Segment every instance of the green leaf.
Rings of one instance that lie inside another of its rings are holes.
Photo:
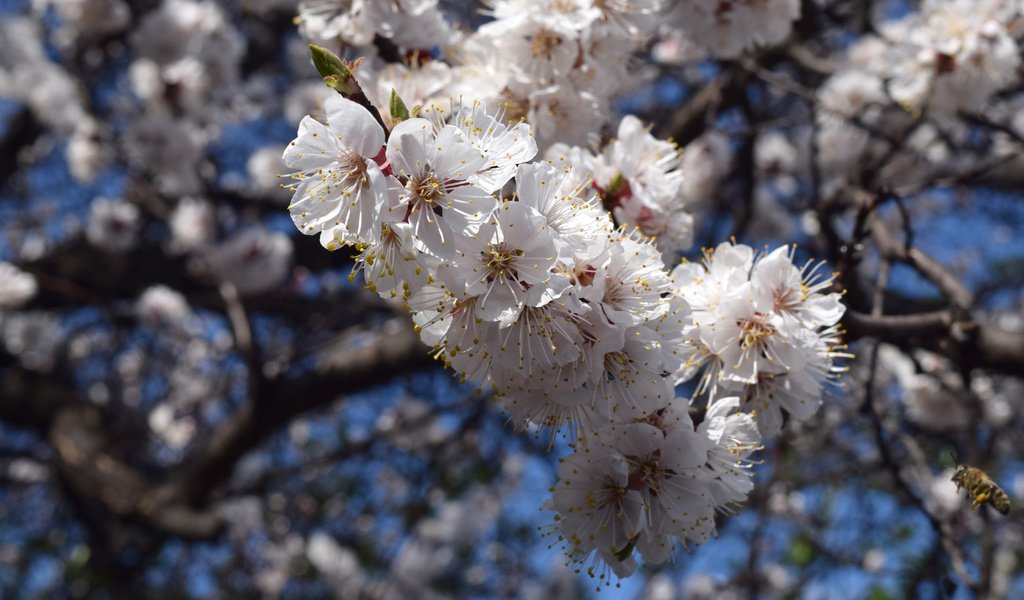
[[[410,118],[410,113],[404,102],[397,93],[396,90],[392,89],[390,97],[390,112],[394,125]]]

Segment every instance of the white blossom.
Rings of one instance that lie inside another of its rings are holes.
[[[183,448],[194,438],[197,427],[193,418],[186,415],[176,415],[174,406],[167,402],[159,404],[149,412],[148,421],[150,428],[162,441],[172,448],[179,450]]]
[[[64,136],[71,133],[87,118],[82,102],[82,91],[76,86],[74,78],[60,66],[47,58],[43,43],[41,23],[27,17],[5,17],[0,23],[0,96],[22,102],[30,108],[34,116],[43,124],[54,128]]]
[[[172,237],[171,244],[172,248],[178,251],[187,252],[200,249],[211,243],[215,236],[217,223],[213,207],[209,202],[201,199],[187,197],[181,199],[170,216],[169,221]]]
[[[447,63],[437,61],[427,61],[421,64],[388,63],[376,68],[365,64],[360,66],[355,73],[357,80],[373,104],[378,107],[389,107],[392,90],[411,108],[418,105],[425,109],[436,108],[444,108],[450,105],[448,87],[452,80],[452,70]],[[382,109],[381,113],[386,126],[393,129],[395,124],[391,120],[390,111]],[[481,99],[474,94],[468,98]]]
[[[95,198],[91,204],[89,218],[86,230],[86,236],[89,242],[98,247],[111,252],[123,252],[133,248],[136,244],[141,225],[139,209],[133,204],[119,200],[106,198]]]
[[[358,557],[354,551],[340,545],[328,534],[321,532],[315,532],[309,539],[306,545],[306,554],[313,565],[326,576],[336,591],[337,597],[346,599],[359,597],[359,592],[364,580],[364,576]]]
[[[209,249],[206,256],[211,273],[218,280],[232,283],[241,294],[261,294],[277,286],[288,276],[293,249],[292,243],[289,237],[282,233],[270,232],[260,227],[252,227],[235,234],[224,242]]]
[[[0,288],[0,308],[6,309],[22,307],[37,294],[38,285],[34,276],[20,269],[15,265],[0,260],[0,280],[3,284]]]
[[[732,153],[728,138],[718,131],[711,131],[690,143],[683,154],[680,169],[684,176],[683,187],[683,195],[688,206],[693,207],[710,204],[722,179],[729,170],[732,158]]]
[[[99,124],[92,120],[85,120],[77,127],[68,141],[67,152],[67,159],[73,176],[78,180],[84,182],[93,181],[102,169],[109,165],[113,158],[112,151]]]
[[[409,222],[412,226],[412,235],[430,252],[440,256],[454,256],[458,235],[475,232],[495,208],[497,200],[487,192],[473,185],[469,180],[486,165],[486,156],[467,141],[464,133],[456,127],[446,126],[435,134],[431,121],[419,117],[402,122],[393,129],[387,145],[387,159],[395,175],[404,179],[406,183],[397,182],[391,185],[397,199],[386,207],[384,217],[387,222]]]
[[[517,84],[533,87],[551,85],[567,78],[579,55],[578,30],[565,23],[554,20],[545,15],[525,12],[522,17],[496,20],[481,27],[480,32],[495,38],[495,43],[508,52]]]
[[[676,145],[654,138],[636,117],[626,115],[620,123],[617,136],[593,162],[594,186],[600,193],[604,207],[611,211],[620,225],[635,227],[646,236],[654,237],[658,246],[667,256],[688,249],[692,242],[693,217],[687,212],[683,190],[684,173],[681,168],[681,153]]]
[[[670,559],[675,543],[704,542],[714,531],[714,510],[727,511],[744,499],[752,486],[747,455],[758,448],[759,437],[748,414],[728,414],[739,402],[735,398],[719,401],[696,431],[684,407],[669,406],[622,425],[612,425],[598,431],[588,444],[560,462],[558,483],[552,491],[551,508],[558,512],[554,528],[565,542],[571,559],[578,563],[592,562],[588,574],[600,573],[598,558],[621,578],[630,575],[636,567],[634,549],[647,562],[658,564]]]
[[[486,104],[479,100],[459,107],[450,123],[463,132],[467,141],[481,152],[485,158],[485,164],[468,180],[476,186],[490,193],[500,190],[515,174],[518,166],[530,160],[536,155],[538,150],[530,125],[524,122],[506,124],[502,122],[504,111],[499,109],[493,117],[487,112]]]
[[[250,186],[252,192],[267,200],[276,202],[289,197],[288,190],[282,189],[279,175],[287,170],[287,166],[282,158],[286,148],[283,146],[273,145],[263,147],[252,153],[246,163],[246,170],[249,176]]]
[[[123,138],[124,152],[130,164],[139,170],[153,175],[153,183],[158,191],[170,195],[195,194],[200,188],[197,166],[200,160],[202,135],[190,129],[188,124],[163,115],[154,114],[135,119]]]
[[[289,176],[296,181],[288,186],[294,192],[289,211],[297,227],[306,235],[314,235],[330,229],[334,239],[346,244],[372,241],[378,232],[377,216],[386,203],[388,182],[375,159],[381,155],[384,145],[384,133],[380,125],[364,107],[333,93],[324,103],[327,115],[325,124],[307,116],[301,121],[297,138],[288,145],[283,156],[286,166],[298,170]]]
[[[151,325],[172,324],[182,323],[192,316],[192,310],[184,296],[166,286],[158,285],[146,289],[137,300],[135,308],[136,314],[140,321]]]
[[[525,306],[541,307],[564,293],[570,284],[565,276],[554,272],[557,253],[553,237],[547,227],[544,217],[536,210],[520,202],[506,202],[498,207],[491,220],[481,225],[476,234],[461,245],[447,272],[463,288],[455,290],[457,296],[477,297],[476,317],[489,321],[511,322],[516,320]]]
[[[715,54],[724,58],[734,57],[751,48],[774,45],[784,40],[790,32],[793,23],[800,15],[800,2],[796,0],[693,0],[675,4],[669,17],[671,24],[679,29],[698,46],[709,48]]]
[[[0,315],[0,338],[6,351],[15,356],[25,368],[45,372],[52,369],[65,340],[64,329],[56,315],[41,311],[8,312]]]

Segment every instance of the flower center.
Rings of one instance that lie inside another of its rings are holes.
[[[613,505],[617,505],[628,490],[609,479],[605,481],[603,487],[595,492],[588,493],[585,500],[588,508],[593,510]]]
[[[736,322],[742,330],[739,339],[741,347],[748,348],[761,344],[767,338],[774,334],[776,329],[766,321],[766,316],[764,313],[756,312],[753,317]]]
[[[577,7],[575,0],[553,0],[550,5],[552,9],[556,12],[564,14],[569,14],[575,11]]]
[[[381,225],[381,245],[386,246],[390,245],[399,246],[401,245],[401,240],[396,232],[386,223]]]
[[[790,313],[795,312],[795,310],[804,298],[803,293],[793,288],[783,286],[773,290],[773,302],[775,311],[781,313],[785,312]],[[806,287],[801,284],[801,288]]]
[[[340,156],[338,162],[342,176],[342,184],[346,187],[354,186],[360,189],[368,180],[366,161],[357,153],[350,150],[345,150]]]
[[[598,193],[601,199],[603,207],[610,212],[615,208],[622,205],[624,201],[630,199],[633,195],[629,181],[620,172],[613,177],[606,187],[602,187],[596,180],[592,181],[591,185]]]
[[[956,69],[957,64],[956,55],[940,52],[936,52],[935,63],[935,69],[936,75],[941,75],[951,73]]]
[[[670,474],[668,470],[662,468],[660,461],[661,452],[659,448],[648,456],[640,457],[627,456],[627,460],[631,463],[631,467],[628,480],[627,489],[634,490],[642,490],[648,487],[652,495],[657,495],[662,481],[665,476]]]
[[[481,252],[482,259],[489,273],[488,280],[492,281],[500,277],[504,277],[508,279],[516,279],[517,275],[515,267],[516,259],[524,255],[523,250],[509,248],[504,242],[496,244],[492,244],[485,250]]]
[[[518,95],[506,88],[502,93],[502,102],[501,107],[504,109],[506,118],[509,122],[517,122],[524,119],[528,116],[530,105],[528,99]]]
[[[557,34],[546,29],[542,29],[534,35],[531,41],[531,54],[533,57],[542,56],[550,56],[553,51],[563,42],[562,38]]]
[[[441,180],[437,179],[434,173],[430,172],[425,175],[415,177],[409,181],[408,188],[412,193],[416,202],[420,203],[431,204],[443,198],[446,192],[445,186]]]

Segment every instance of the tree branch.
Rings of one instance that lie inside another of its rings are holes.
[[[71,493],[121,519],[138,522],[161,534],[193,539],[208,539],[222,532],[222,519],[211,511],[195,508],[208,503],[208,496],[228,480],[238,460],[299,415],[329,405],[341,395],[358,392],[435,363],[404,316],[390,320],[371,331],[359,327],[343,333],[334,344],[317,352],[310,371],[263,381],[244,406],[221,423],[201,447],[175,470],[158,479],[147,476],[115,452],[117,435],[110,424],[115,420],[103,408],[78,399],[73,383],[11,366],[0,383],[0,420],[27,427],[43,433],[56,450],[58,470]]]
[[[383,383],[394,377],[427,367],[433,363],[426,348],[415,334],[406,317],[399,317],[386,322],[374,332],[356,331],[341,336],[334,346],[320,352],[310,372],[294,377],[281,377],[267,381],[244,407],[224,421],[170,480],[165,493],[189,503],[200,503],[213,491],[228,480],[238,460],[291,420],[303,413],[329,405],[341,395],[357,392]],[[370,337],[360,344],[360,337]]]
[[[735,95],[737,89],[741,87],[743,78],[738,69],[727,69],[701,88],[693,95],[687,101],[664,125],[658,128],[657,136],[663,138],[671,137],[677,144],[684,146],[699,136],[706,128],[709,116],[716,105],[721,105],[727,96]]]
[[[105,424],[110,419],[99,407],[86,404],[65,407],[56,414],[49,432],[49,439],[59,457],[58,468],[68,486],[76,496],[101,503],[108,512],[119,517],[141,521],[164,533],[189,539],[209,539],[221,530],[221,519],[212,512],[198,511],[177,502],[168,502],[156,495],[153,483],[110,451],[113,442],[110,431]]]
[[[35,142],[43,132],[43,128],[34,116],[29,108],[25,105],[19,112],[8,119],[6,131],[0,140],[0,188],[4,187],[12,175],[18,170],[21,165],[18,157],[21,150]]]

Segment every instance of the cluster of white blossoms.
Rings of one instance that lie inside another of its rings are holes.
[[[820,379],[830,374],[840,308],[836,295],[822,295],[832,279],[794,267],[786,247],[757,261],[748,247],[747,259],[722,262],[704,282],[685,264],[670,275],[651,234],[671,239],[672,251],[690,246],[690,217],[681,209],[682,174],[678,147],[656,139],[632,116],[623,120],[617,136],[600,154],[562,145],[551,148],[547,159],[531,162],[539,152],[531,123],[505,120],[503,111],[488,112],[486,102],[449,100],[449,107],[408,111],[400,95],[394,92],[381,119],[349,95],[333,94],[324,101],[322,119],[306,116],[283,156],[294,195],[288,211],[297,227],[329,249],[354,246],[356,268],[372,291],[405,307],[434,355],[465,378],[493,390],[518,427],[568,434],[576,453],[565,459],[549,505],[559,514],[554,527],[573,561],[604,564],[622,578],[635,570],[634,551],[651,564],[668,560],[676,543],[703,542],[714,531],[714,516],[743,502],[752,486],[748,457],[762,442],[752,408],[771,414],[776,433],[781,422],[776,402],[803,419],[817,408]],[[704,365],[711,365],[717,385],[729,385],[734,394],[712,393],[705,419],[695,429],[685,398],[676,398],[676,382]],[[351,66],[314,47],[314,63],[348,81],[326,76],[329,84],[342,91],[354,81]],[[740,245],[720,254],[742,253]]]
[[[334,93],[301,120],[297,137],[283,153],[293,197],[288,210],[297,227],[331,250],[354,246],[356,267],[370,289],[407,309],[434,355],[466,379],[493,390],[517,427],[567,435],[575,452],[563,459],[548,507],[558,513],[552,530],[575,561],[601,580],[634,572],[637,555],[649,564],[668,561],[676,544],[701,543],[714,533],[715,515],[743,503],[752,487],[750,455],[783,426],[783,410],[803,420],[818,410],[824,380],[837,373],[839,294],[827,294],[832,278],[811,265],[798,269],[787,246],[761,257],[750,247],[726,244],[700,265],[664,266],[693,244],[692,208],[724,175],[729,143],[710,137],[687,161],[678,145],[655,138],[637,117],[625,116],[611,140],[598,144],[609,125],[612,98],[640,77],[629,61],[660,35],[681,36],[721,57],[784,40],[800,10],[796,1],[667,3],[659,0],[493,0],[487,5],[492,20],[465,34],[445,27],[435,0],[377,3],[349,0],[301,4],[299,27],[309,41],[354,46],[368,57],[350,64],[314,47],[314,63]],[[688,412],[691,399],[676,397],[676,385],[703,372],[695,397],[707,402],[706,415],[696,428]]]
[[[559,461],[559,481],[554,488],[550,507],[557,511],[555,531],[566,543],[570,558],[579,563],[591,562],[587,572],[607,584],[609,576],[597,558],[620,578],[630,575],[637,567],[634,551],[650,564],[659,564],[671,559],[676,544],[703,543],[715,532],[715,512],[728,513],[746,499],[753,486],[748,468],[752,465],[748,455],[760,448],[761,438],[751,415],[733,411],[739,406],[738,398],[723,398],[711,405],[701,424],[695,429],[684,401],[674,402],[643,418],[609,425],[582,440],[575,453]]]
[[[935,432],[944,432],[960,430],[980,416],[991,427],[1003,427],[1009,422],[1015,412],[1014,399],[1020,397],[1020,387],[1013,379],[1005,379],[995,376],[980,376],[971,380],[970,388],[966,389],[948,360],[941,355],[921,350],[908,355],[893,346],[883,344],[879,350],[880,362],[900,388],[900,400],[904,406],[908,420],[924,430]],[[973,415],[971,406],[965,404],[963,397],[970,395],[977,399],[981,415]]]
[[[45,46],[41,38],[42,26],[30,17],[5,16],[0,22],[0,97],[21,102],[31,108],[36,118],[59,133],[67,135],[74,131],[78,125],[88,120],[80,91],[73,85],[73,77],[64,69],[47,58]]]
[[[386,107],[392,88],[410,105],[447,108],[449,96],[484,100],[490,107],[501,105],[511,119],[526,118],[531,124],[542,151],[557,142],[573,145],[594,145],[614,112],[610,100],[618,93],[634,89],[648,74],[633,63],[655,40],[668,36],[686,36],[690,43],[730,57],[752,47],[776,43],[785,38],[800,10],[797,0],[708,1],[676,3],[659,0],[488,0],[486,13],[494,18],[469,33],[458,31],[444,22],[436,0],[404,0],[396,2],[371,2],[367,0],[307,0],[300,4],[298,23],[305,39],[326,46],[355,46],[368,61],[356,72],[363,89],[374,104]],[[381,39],[392,45],[404,61],[380,53]]]
[[[336,40],[352,45],[366,45],[372,42],[375,36],[382,36],[403,47],[429,48],[442,43],[450,36],[449,27],[438,6],[437,0],[392,0],[384,2],[373,0],[304,0],[299,4],[297,21],[304,36],[319,43],[329,44]]]
[[[133,204],[117,199],[98,197],[91,202],[89,216],[85,231],[87,240],[97,247],[110,252],[123,252],[132,249],[137,243],[142,223],[139,208]]]
[[[954,116],[958,110],[977,110],[997,91],[1018,80],[1017,70],[1022,61],[1015,37],[1022,35],[1021,20],[1024,16],[1024,6],[1018,0],[932,0],[924,3],[920,12],[890,24],[882,32],[883,38],[893,44],[894,63],[890,91],[894,99],[912,110],[927,110],[940,116]]]
[[[790,33],[793,23],[800,15],[800,0],[692,0],[687,2],[665,3],[672,5],[668,17],[669,27],[679,30],[681,38],[722,58],[734,57],[751,48],[773,45],[783,41]]]
[[[603,208],[611,212],[617,224],[635,228],[645,236],[655,238],[666,259],[691,247],[693,234],[693,216],[687,211],[681,150],[676,144],[655,138],[637,117],[628,114],[621,120],[616,137],[605,146],[603,152],[596,154],[584,148],[555,144],[545,153],[550,160],[567,166],[576,172],[593,174],[591,185],[597,192]]]
[[[832,273],[822,273],[823,263],[808,262],[801,269],[793,264],[793,248],[784,246],[761,256],[749,246],[727,242],[706,253],[702,263],[682,263],[672,271],[678,295],[689,305],[692,317],[684,334],[689,352],[682,368],[674,373],[680,383],[701,374],[697,392],[706,394],[712,404],[720,397],[738,396],[742,401],[741,409],[754,415],[762,436],[775,437],[783,424],[783,411],[801,422],[816,413],[822,401],[823,383],[843,370],[835,364],[835,358],[848,356],[840,342],[839,322],[845,310],[839,293],[827,293],[832,285]]]
[[[939,0],[923,2],[920,11],[875,25],[879,35],[865,35],[848,49],[838,70],[819,87],[816,144],[826,196],[840,186],[869,160],[886,155],[889,146],[880,132],[911,131],[906,143],[920,158],[936,165],[964,162],[948,151],[948,140],[966,140],[970,131],[958,117],[961,113],[982,110],[1001,90],[1010,89],[1020,81],[1021,41],[1024,36],[1024,4],[1018,0]],[[916,173],[910,166],[889,161],[888,167],[895,172]]]

